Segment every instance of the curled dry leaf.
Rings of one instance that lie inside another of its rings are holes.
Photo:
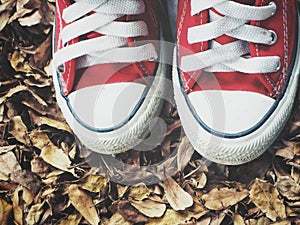
[[[182,189],[178,183],[172,178],[171,177],[167,179],[162,183],[162,184],[164,188],[166,196],[167,199],[173,209],[177,211],[179,210],[183,210],[192,206],[193,204],[193,200],[192,196]]]
[[[131,205],[135,207],[137,210],[146,216],[150,218],[159,217],[163,216],[166,210],[166,204],[160,203],[147,199],[143,201],[133,201],[135,200],[130,201]]]
[[[10,215],[12,211],[12,205],[11,205],[7,202],[4,200],[0,198],[0,225],[7,225],[9,224],[8,219],[8,218]]]
[[[54,145],[51,141],[46,134],[40,131],[32,131],[29,136],[34,146],[40,149],[41,151],[40,157],[46,162],[55,167],[61,170],[72,173],[74,176],[78,176],[75,173],[74,168],[70,169],[71,164],[71,160],[69,158],[62,149],[59,148]]]
[[[37,24],[41,22],[42,18],[40,13],[38,12],[40,11],[35,11],[34,13],[29,16],[21,18],[18,20],[20,24],[20,25],[25,26],[32,26]]]
[[[118,211],[125,219],[133,224],[138,223],[144,223],[148,221],[148,219],[143,215],[135,208],[131,205],[129,201],[123,200],[121,200],[118,204]]]
[[[240,190],[238,190],[234,188],[229,188],[225,187],[220,189],[216,188],[212,189],[209,193],[205,194],[201,197],[205,202],[205,206],[209,209],[214,210],[220,210],[225,209],[236,204],[246,198],[249,194],[248,190],[244,189]]]
[[[178,169],[179,171],[183,171],[185,167],[186,167],[192,156],[194,152],[194,148],[193,147],[186,136],[184,137],[183,137],[180,144],[179,145],[178,150],[177,161]]]
[[[281,195],[292,201],[299,201],[300,199],[300,185],[294,181],[291,177],[286,176],[283,176],[279,177],[275,185],[279,191]]]
[[[91,196],[81,189],[79,185],[74,184],[69,186],[68,193],[69,198],[71,203],[75,208],[90,224],[94,225],[98,225],[100,221],[97,211],[95,207],[92,199]]]
[[[263,213],[266,213],[266,216],[273,221],[277,221],[277,218],[285,219],[286,218],[286,214],[285,207],[282,200],[279,199],[279,194],[276,188],[272,185],[271,184],[261,180],[257,179],[256,180],[253,184],[252,184],[250,192],[250,198],[255,205],[259,208],[260,208]]]
[[[245,225],[245,222],[243,218],[240,214],[234,214],[233,220],[233,224],[236,225]]]
[[[34,123],[37,125],[42,126],[40,125],[45,125],[61,130],[66,131],[72,134],[72,130],[70,128],[67,124],[66,122],[62,122],[57,120],[42,116],[35,116],[32,114],[31,118],[32,118]]]

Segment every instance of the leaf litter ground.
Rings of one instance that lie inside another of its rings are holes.
[[[170,102],[164,105],[162,116],[168,127],[162,144],[149,152],[129,151],[114,157],[96,154],[76,144],[76,140],[57,106],[53,89],[51,65],[52,33],[55,5],[54,0],[0,0],[0,160],[0,224],[51,224],[68,225],[84,224],[125,225],[129,224],[168,225],[184,224],[215,225],[251,225],[257,224],[262,225],[273,224],[281,225],[300,224],[300,127],[300,102],[298,97],[291,119],[280,137],[266,153],[253,162],[239,166],[226,166],[209,162],[196,153],[182,132],[182,128],[175,107]]]

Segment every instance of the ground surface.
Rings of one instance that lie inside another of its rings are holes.
[[[119,155],[115,158],[92,153],[77,146],[71,131],[65,122],[56,103],[49,64],[51,60],[51,42],[54,6],[54,0],[0,0],[0,169],[0,224],[104,224],[108,225],[147,224],[169,225],[182,224],[216,225],[271,224],[283,225],[300,224],[300,137],[300,103],[298,99],[292,116],[283,134],[267,153],[258,159],[248,164],[240,166],[225,166],[208,162],[195,152],[182,133],[182,129],[175,108],[170,104],[165,105],[162,116],[168,126],[165,138],[161,145],[147,153],[132,151]]]

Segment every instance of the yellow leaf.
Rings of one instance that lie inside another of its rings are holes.
[[[232,188],[230,188],[224,187],[226,188],[217,189],[219,188],[212,189],[209,193],[205,194],[201,197],[205,202],[205,206],[209,209],[216,210],[220,210],[228,208],[228,207],[236,204],[245,198],[249,195],[248,190],[245,189],[240,191],[236,189]]]
[[[78,225],[80,222],[82,218],[83,217],[79,214],[70,214],[72,215],[68,215],[67,218],[62,219],[55,225]]]
[[[84,183],[82,185],[81,183],[81,188],[91,192],[97,193],[101,193],[101,196],[103,196],[106,192],[108,188],[108,184],[109,180],[106,178],[100,175],[89,175],[84,179]]]
[[[258,179],[256,179],[256,181],[252,184],[250,192],[250,198],[255,205],[263,212],[266,213],[266,216],[273,221],[276,221],[278,217],[282,219],[286,219],[286,214],[285,207],[282,200],[279,199],[279,194],[276,188],[272,185],[268,183]]]
[[[0,198],[0,225],[8,225],[9,223],[8,224],[8,219],[10,215],[12,210],[12,206],[7,202],[4,200]]]
[[[74,169],[70,169],[71,164],[71,160],[69,158],[62,149],[59,148],[54,145],[50,140],[46,134],[38,131],[32,131],[29,136],[34,146],[40,149],[41,153],[40,157],[46,162],[51,165],[61,170],[72,173],[74,176],[78,176],[75,173]]]
[[[146,216],[150,218],[159,217],[163,216],[166,210],[166,205],[162,203],[160,203],[147,199],[148,200],[140,201],[130,201],[131,205],[133,206],[140,212]]]
[[[89,223],[93,225],[97,225],[100,221],[97,211],[95,207],[92,199],[90,195],[89,195],[84,191],[77,185],[73,184],[74,185],[70,185],[68,194],[71,203],[75,208]]]
[[[179,184],[174,181],[173,178],[170,177],[163,182],[163,186],[165,191],[166,197],[171,206],[174,210],[183,210],[193,205],[193,198],[185,191],[181,188]]]

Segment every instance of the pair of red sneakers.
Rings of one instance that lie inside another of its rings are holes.
[[[296,1],[278,0],[201,0],[178,0],[178,5],[172,0],[169,9],[171,20],[177,18],[176,24],[171,22],[176,38],[173,57],[172,80],[175,100],[184,130],[195,149],[205,157],[215,162],[234,165],[251,161],[263,153],[272,143],[279,134],[290,115],[297,89],[299,71],[298,8]],[[168,29],[160,14],[162,6],[161,0],[58,0],[55,25],[54,65],[56,73],[53,77],[58,103],[67,121],[80,141],[90,149],[105,154],[116,154],[134,147],[146,136],[149,124],[159,114],[168,79],[169,67],[166,58],[171,57],[170,51],[165,46],[163,31]]]

